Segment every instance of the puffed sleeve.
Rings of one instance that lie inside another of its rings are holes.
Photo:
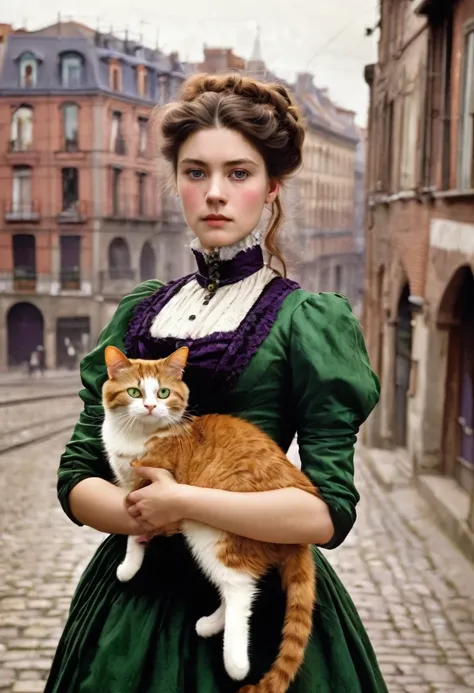
[[[142,300],[160,288],[161,284],[156,281],[148,281],[141,284],[130,294],[122,300],[110,322],[101,333],[96,347],[81,361],[80,371],[83,388],[79,393],[84,405],[77,424],[61,458],[58,471],[57,490],[59,501],[64,511],[72,521],[80,526],[83,526],[72,514],[69,503],[69,495],[73,487],[85,478],[96,477],[111,480],[111,472],[103,450],[101,438],[101,428],[103,417],[103,410],[101,402],[101,390],[106,378],[106,369],[104,361],[104,350],[107,345],[114,345],[121,349],[125,348],[123,342],[129,321],[137,304]]]
[[[378,402],[380,389],[378,379],[371,369],[359,321],[354,315],[347,300],[338,294],[324,293],[311,295],[293,311],[290,341],[293,408],[296,416],[298,441],[302,469],[318,489],[328,506],[335,529],[333,539],[323,548],[335,548],[343,542],[355,522],[359,495],[354,484],[354,446],[359,428]]]

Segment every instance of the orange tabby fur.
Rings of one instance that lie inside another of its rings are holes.
[[[119,372],[118,379],[108,381],[104,387],[104,402],[107,407],[123,406],[128,395],[123,390],[134,385],[144,376],[155,376],[162,386],[171,389],[168,405],[172,409],[183,412],[182,422],[151,437],[145,445],[146,453],[131,463],[133,467],[142,466],[163,468],[171,472],[179,483],[236,492],[259,492],[290,487],[295,487],[317,496],[317,491],[303,472],[297,469],[273,440],[252,423],[234,416],[211,414],[198,417],[189,417],[184,414],[189,392],[181,377],[186,362],[187,348],[181,348],[167,359],[156,361],[130,360],[124,358],[129,365]],[[225,532],[220,543],[217,557],[227,567],[247,573],[258,579],[276,565],[279,569],[287,600],[285,619],[279,653],[271,668],[258,684],[242,687],[238,693],[285,693],[300,668],[312,628],[312,615],[315,598],[315,568],[310,546],[306,545],[288,545],[261,542]],[[135,489],[147,483],[137,477]],[[109,361],[118,356],[114,348],[114,354],[109,353]]]

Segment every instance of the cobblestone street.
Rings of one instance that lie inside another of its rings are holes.
[[[471,693],[474,689],[474,566],[468,563],[436,527],[430,512],[414,490],[407,488],[395,491],[387,496],[374,481],[358,454],[358,481],[362,496],[356,528],[341,548],[327,553],[353,597],[367,626],[386,676],[390,693]],[[1,455],[0,463],[0,690],[5,693],[41,693],[75,585],[81,572],[102,536],[91,530],[74,526],[63,514],[57,502],[55,490],[57,461],[68,436],[62,434],[53,439]]]

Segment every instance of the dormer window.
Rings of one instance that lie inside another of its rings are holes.
[[[61,56],[60,73],[62,86],[68,88],[77,88],[83,86],[83,80],[84,62],[81,55],[74,53],[66,53]]]
[[[136,80],[137,92],[139,96],[144,98],[148,98],[149,92],[149,88],[148,71],[143,65],[139,65],[136,69]]]
[[[22,88],[31,88],[36,86],[38,73],[38,59],[31,53],[26,52],[21,56],[20,63],[20,82]]]
[[[112,92],[122,92],[122,69],[120,64],[117,60],[110,63],[109,82],[109,86]]]

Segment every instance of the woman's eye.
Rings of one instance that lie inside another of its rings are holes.
[[[204,175],[203,171],[202,171],[198,169],[193,169],[188,171],[187,170],[187,174],[191,179],[196,180],[200,180],[202,175]]]
[[[159,390],[158,393],[159,398],[164,399],[168,398],[170,395],[170,389],[166,388],[163,388]]]
[[[234,176],[236,180],[245,180],[249,175],[248,171],[242,170],[237,170],[233,171],[232,174],[230,174]]]
[[[127,391],[128,395],[133,398],[137,398],[141,397],[141,391],[137,388],[128,388]]]

